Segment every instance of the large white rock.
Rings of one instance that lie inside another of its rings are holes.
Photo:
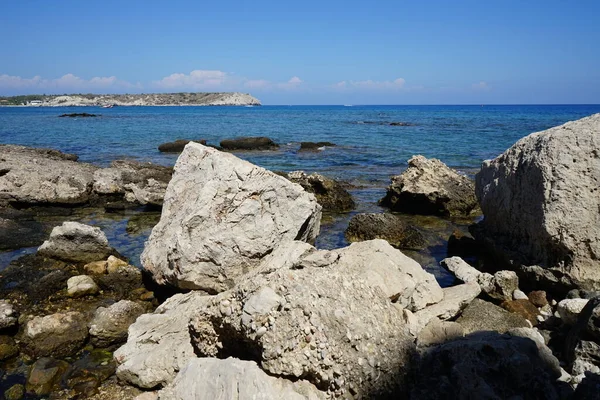
[[[94,227],[76,222],[67,221],[53,229],[48,240],[43,243],[38,249],[38,253],[46,257],[75,262],[83,262],[87,263],[105,259],[109,256],[116,253],[114,249],[110,247],[106,236],[100,228]]]
[[[509,258],[524,266],[524,270],[538,279],[565,287],[579,286],[590,289],[600,289],[600,183],[600,113],[528,136],[519,141],[496,159],[484,162],[476,178],[476,193],[485,216],[479,235],[492,243],[507,254]]]
[[[150,272],[158,283],[167,283],[186,289],[200,289],[214,293],[229,289],[239,276],[255,266],[281,242],[285,240],[313,241],[319,232],[321,209],[314,196],[305,192],[302,187],[264,169],[251,164],[232,155],[192,142],[187,145],[176,163],[175,170],[165,196],[161,219],[152,232],[141,258],[144,268]]]
[[[47,356],[62,357],[69,356],[77,352],[84,343],[88,335],[86,316],[79,312],[66,312],[53,314],[41,317],[35,317],[27,322],[24,333],[25,339],[28,345],[28,350],[36,357],[43,357]]]
[[[172,384],[159,392],[159,400],[193,400],[216,399],[257,400],[285,399],[294,400],[314,400],[325,399],[325,394],[306,381],[293,382],[267,375],[256,363],[232,358],[222,359],[206,358],[192,359],[188,364],[177,376]]]
[[[129,326],[134,323],[137,317],[144,313],[144,307],[130,300],[122,300],[108,307],[99,307],[96,311],[93,319],[90,323],[89,333],[93,344],[102,347],[106,347],[112,344],[126,341]]]

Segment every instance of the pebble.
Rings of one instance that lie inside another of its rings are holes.
[[[267,331],[267,328],[263,326],[264,327],[259,328],[257,332],[256,333],[256,337],[259,338],[263,336]]]

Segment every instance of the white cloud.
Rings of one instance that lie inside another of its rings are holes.
[[[286,82],[282,83],[278,83],[276,86],[277,88],[285,90],[289,90],[297,88],[302,85],[303,81],[297,76],[294,76],[291,78]]]
[[[45,91],[43,92],[55,93],[97,91],[99,90],[108,91],[119,91],[124,89],[139,88],[139,85],[134,85],[128,82],[119,80],[114,76],[108,77],[94,77],[88,80],[79,77],[70,73],[59,78],[53,79],[44,79],[38,75],[31,78],[23,78],[19,76],[0,75],[0,93],[5,93],[18,94]]]
[[[297,85],[302,83],[303,82],[299,77],[295,76],[288,81],[288,84]]]
[[[484,81],[479,81],[481,82],[473,84],[472,83],[471,88],[475,90],[486,91],[490,90],[491,88],[488,84],[488,83]]]
[[[231,75],[225,72],[217,70],[193,70],[189,74],[177,73],[172,74],[158,81],[153,82],[154,86],[164,89],[192,89],[196,90],[203,89],[212,89],[232,83],[233,79]]]

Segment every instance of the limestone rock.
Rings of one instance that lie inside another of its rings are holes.
[[[503,271],[497,271],[493,276],[493,281],[492,279],[493,286],[491,290],[487,292],[491,297],[500,300],[512,300],[514,291],[518,289],[519,282],[517,274],[513,271],[501,270]]]
[[[144,267],[159,284],[171,284],[183,289],[201,289],[213,293],[225,290],[232,286],[238,277],[255,266],[281,242],[287,240],[314,240],[319,230],[321,210],[313,195],[307,193],[299,186],[262,168],[255,166],[232,155],[191,142],[178,159],[173,177],[167,191],[160,221],[153,230],[141,258]]]
[[[492,291],[494,287],[493,276],[490,274],[481,272],[467,263],[460,257],[455,256],[453,257],[447,258],[441,261],[441,265],[451,272],[460,280],[466,283],[473,282],[478,283],[482,290],[487,293]]]
[[[547,296],[545,291],[541,290],[537,290],[529,293],[528,296],[529,300],[537,307],[543,307],[549,304],[548,301]]]
[[[372,213],[370,214],[358,214],[353,216],[345,233],[346,238],[350,242],[378,239],[383,239],[387,241],[396,248],[417,250],[422,249],[426,246],[426,242],[422,233],[414,227],[408,224],[399,217],[388,213]]]
[[[444,163],[436,159],[428,159],[419,155],[411,158],[408,162],[408,168],[400,175],[392,177],[392,183],[388,188],[386,196],[380,201],[381,205],[391,208],[392,210],[416,214],[450,216],[465,216],[471,214],[477,207],[477,200],[475,196],[474,183],[468,178],[447,167]]]
[[[528,296],[522,291],[518,289],[516,289],[515,291],[514,289],[512,296],[513,300],[529,300]]]
[[[441,321],[437,318],[434,318],[421,330],[417,337],[417,345],[421,347],[441,344],[464,336],[464,331],[461,325],[455,322],[445,321]]]
[[[94,174],[94,179],[93,188],[96,193],[101,194],[123,194],[126,201],[142,204],[158,205],[162,204],[165,192],[172,175],[172,168],[159,165],[128,160],[118,160],[112,162],[111,167],[97,170]]]
[[[475,299],[463,310],[462,315],[455,321],[462,325],[466,334],[479,331],[494,331],[502,333],[514,328],[525,327],[530,327],[525,319],[517,314],[513,314],[491,303],[479,299]]]
[[[36,317],[26,323],[24,335],[28,343],[28,350],[36,357],[54,356],[55,357],[65,357],[77,352],[88,336],[87,322],[84,315],[78,312],[68,312],[66,313],[58,313],[41,317]]]
[[[199,292],[191,292],[186,294],[178,294],[170,298],[162,304],[151,314],[143,314],[129,327],[127,342],[114,353],[114,358],[118,365],[117,376],[121,379],[129,383],[145,389],[150,389],[170,383],[175,377],[195,355],[191,342],[188,325],[194,313],[203,308],[210,298]]]
[[[314,194],[318,202],[322,207],[324,211],[339,212],[349,211],[355,208],[355,203],[350,194],[341,183],[317,173],[313,173],[309,175],[302,171],[295,171],[287,174],[287,178],[291,181],[300,185],[308,192]]]
[[[576,323],[578,316],[587,304],[589,300],[587,299],[564,299],[557,304],[557,310],[563,322],[568,325],[573,325]]]
[[[64,222],[63,224],[54,228],[51,233],[49,239],[42,244],[38,249],[38,254],[47,257],[73,262],[79,262],[88,263],[94,261],[105,259],[110,255],[116,253],[114,249],[110,247],[105,234],[98,228],[76,222]]]
[[[221,148],[225,150],[231,151],[238,150],[275,150],[279,148],[279,145],[269,138],[265,137],[241,137],[241,138],[221,140],[220,144]]]
[[[0,300],[0,330],[13,327],[17,324],[17,314],[12,304],[5,300]]]
[[[190,326],[196,354],[205,357],[223,357],[242,354],[261,362],[261,367],[271,375],[306,379],[324,391],[347,393],[354,391],[358,397],[394,392],[402,383],[402,377],[406,371],[401,366],[408,365],[408,358],[413,342],[403,318],[404,309],[418,310],[441,300],[443,293],[433,278],[416,263],[381,239],[353,244],[346,248],[332,251],[318,251],[308,244],[296,241],[282,244],[257,268],[248,274],[232,290],[213,296],[204,310],[197,309]]]
[[[91,277],[87,275],[77,275],[79,276],[74,276],[68,279],[67,284],[67,292],[69,296],[74,297],[78,297],[97,294],[99,292],[99,288]]]
[[[478,198],[485,217],[479,231],[480,239],[486,240],[502,251],[534,279],[561,289],[577,286],[587,289],[600,289],[600,269],[597,261],[600,257],[600,129],[600,113],[591,116],[540,132],[534,133],[522,139],[494,160],[485,161],[476,178],[476,189]]]
[[[415,315],[420,326],[424,326],[430,322],[433,318],[438,318],[442,320],[447,320],[456,316],[476,298],[480,294],[481,290],[480,286],[475,282],[468,283],[443,289],[444,295],[443,299],[439,302],[416,312]]]
[[[107,308],[103,307],[99,307],[96,311],[90,325],[89,333],[91,337],[91,342],[98,347],[106,347],[112,344],[126,341],[127,337],[127,331],[130,325],[134,323],[137,318],[144,313],[144,308],[133,301],[126,300],[122,300]]]
[[[169,386],[159,392],[159,399],[180,400],[221,399],[254,400],[288,399],[293,400],[314,400],[325,399],[325,394],[319,391],[311,384],[302,380],[295,382],[269,376],[253,362],[229,358],[223,360],[211,358],[197,358],[190,361]]]
[[[518,299],[516,300],[506,300],[501,303],[501,307],[510,312],[515,313],[521,316],[531,322],[533,326],[536,326],[538,322],[537,318],[540,314],[539,310],[527,299]]]
[[[11,145],[0,145],[0,204],[19,203],[37,204],[41,203],[52,204],[84,204],[90,199],[93,175],[97,168],[91,165],[76,162],[77,157],[54,150],[33,148]]]

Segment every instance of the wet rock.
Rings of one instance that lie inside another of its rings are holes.
[[[85,113],[67,113],[59,115],[59,117],[67,117],[71,118],[80,117],[84,118],[87,117],[96,117],[99,115],[83,112]]]
[[[534,327],[538,322],[537,318],[540,314],[539,310],[527,299],[517,299],[515,300],[507,300],[502,303],[501,307],[510,312],[515,313],[521,316],[531,322]]]
[[[167,142],[162,144],[158,146],[158,150],[161,152],[178,153],[183,152],[184,147],[193,140],[179,139],[172,142]],[[206,140],[199,140],[193,141],[206,146]]]
[[[560,372],[541,355],[536,342],[528,338],[500,334],[493,332],[480,332],[434,347],[421,349],[414,375],[415,383],[410,394],[410,399],[438,399],[442,398],[455,399],[514,399],[518,398],[535,399],[540,398],[557,400],[563,398],[561,385],[556,380],[561,376]]]
[[[319,230],[321,210],[313,195],[307,193],[299,186],[262,168],[255,166],[232,155],[194,143],[189,143],[175,165],[175,171],[167,192],[160,222],[154,228],[141,257],[142,264],[158,284],[170,284],[183,289],[199,289],[214,293],[225,290],[232,286],[238,277],[255,266],[282,241],[295,239],[309,241],[314,240]]]
[[[69,367],[68,363],[64,361],[45,357],[36,361],[32,366],[27,379],[26,389],[28,393],[34,394],[38,396],[44,396],[49,394],[53,391],[53,387],[58,384],[62,376]]]
[[[123,298],[123,297],[127,298],[137,289],[143,287],[143,280],[141,271],[137,267],[130,265],[120,265],[115,267],[109,272],[107,267],[107,273],[103,275],[97,275],[95,278],[99,286],[104,290],[108,290],[116,293],[118,297]]]
[[[14,340],[9,336],[0,336],[0,361],[4,360],[9,359],[19,354],[19,349],[17,345]]]
[[[13,204],[82,204],[87,202],[90,198],[93,175],[97,168],[91,165],[72,161],[73,157],[54,150],[44,149],[38,149],[12,145],[0,145],[0,169],[2,173],[0,177],[0,205]]]
[[[70,356],[78,351],[84,343],[87,338],[88,334],[87,322],[85,316],[79,312],[68,312],[66,313],[58,313],[41,317],[35,317],[27,322],[25,329],[24,336],[27,341],[27,351],[37,357],[45,357],[49,356],[60,357]]]
[[[18,315],[12,304],[5,300],[0,300],[0,330],[10,328],[16,325],[18,320]]]
[[[20,400],[24,397],[25,393],[25,387],[21,384],[16,384],[12,386],[9,389],[4,392],[4,396],[6,400]]]
[[[302,171],[295,171],[287,174],[287,178],[291,181],[300,185],[308,192],[314,194],[318,202],[322,207],[324,211],[339,212],[344,212],[354,209],[355,203],[350,194],[341,183],[332,179],[316,173],[308,175]]]
[[[345,232],[346,239],[350,242],[353,242],[376,239],[382,239],[387,241],[393,246],[397,248],[419,250],[424,248],[426,244],[423,234],[416,228],[408,224],[399,217],[392,214],[384,213],[372,213],[370,214],[358,214],[352,217]]]
[[[84,265],[84,270],[86,274],[93,275],[101,275],[106,273],[107,271],[107,261],[95,261]]]
[[[474,191],[474,183],[468,178],[449,168],[438,159],[428,159],[419,155],[411,158],[408,162],[408,169],[401,174],[392,178],[392,184],[388,187],[386,196],[380,200],[380,204],[395,211],[417,214],[448,216],[469,216],[477,207],[477,202]]]
[[[578,287],[586,289],[600,289],[600,269],[597,261],[600,255],[600,201],[598,180],[600,176],[600,113],[540,132],[534,133],[522,139],[494,160],[485,161],[476,178],[476,190],[485,218],[481,224],[480,239],[485,240],[510,259],[530,278],[556,290],[562,290]]]
[[[209,358],[197,358],[190,361],[169,386],[159,392],[159,399],[192,399],[199,398],[214,399],[218,398],[246,400],[259,399],[290,399],[299,400],[304,399],[317,400],[326,398],[325,393],[321,392],[308,382],[302,380],[294,382],[285,379],[277,378],[267,375],[255,362],[229,358],[224,360]]]
[[[122,194],[125,200],[132,203],[155,205],[162,205],[165,192],[172,175],[172,168],[158,165],[147,162],[140,162],[128,160],[118,160],[112,162],[110,168],[100,169],[94,173],[94,179],[93,188],[96,193],[105,195],[110,194]]]
[[[528,294],[528,297],[531,302],[537,307],[543,307],[549,304],[548,303],[546,292],[542,290],[536,290],[538,291],[533,291]]]
[[[524,318],[519,315],[511,313],[491,303],[479,299],[475,299],[463,310],[462,315],[455,321],[462,325],[466,333],[470,333],[480,331],[494,331],[502,333],[514,328],[525,327],[529,327],[529,323]]]
[[[105,259],[116,252],[109,244],[105,234],[98,228],[76,222],[64,222],[61,226],[55,227],[50,235],[49,239],[42,244],[38,249],[38,254],[47,257],[66,261],[88,263],[94,261]]]
[[[110,352],[101,350],[93,350],[74,362],[63,376],[62,385],[73,392],[81,398],[86,398],[98,392],[98,388],[100,384],[114,374],[116,367],[115,363]]]
[[[228,151],[237,150],[275,150],[279,148],[279,145],[272,140],[266,137],[244,137],[240,138],[223,140],[220,143],[221,148]]]
[[[74,297],[80,297],[84,296],[97,294],[99,292],[99,288],[91,277],[87,275],[77,275],[79,276],[74,276],[68,279],[67,284],[67,292],[69,296]]]
[[[129,327],[145,310],[143,307],[132,301],[126,300],[122,300],[107,308],[101,307],[97,309],[91,322],[89,332],[92,344],[99,347],[106,347],[116,343],[125,342],[127,338],[127,331]]]
[[[0,210],[0,250],[6,250],[37,246],[41,244],[48,235],[44,226],[25,213],[10,209]],[[4,218],[9,216],[15,219]]]
[[[563,322],[568,325],[573,325],[576,323],[578,316],[587,304],[589,300],[587,299],[564,299],[557,304],[557,310]]]
[[[336,144],[329,142],[324,141],[326,142],[301,142],[299,151],[316,151],[320,150],[324,147],[334,147],[337,145]]]

